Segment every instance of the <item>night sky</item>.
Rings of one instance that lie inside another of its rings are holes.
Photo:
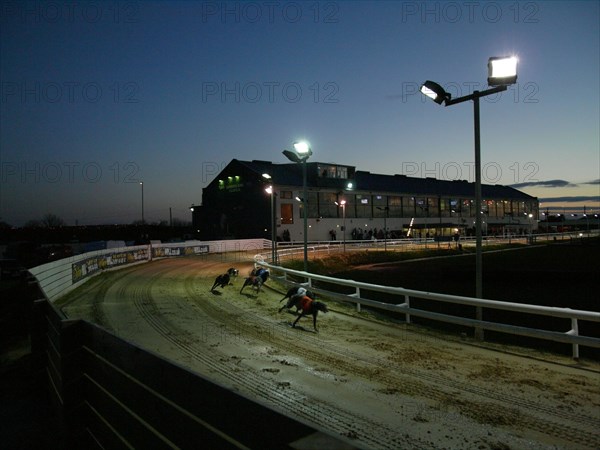
[[[189,205],[201,203],[202,190],[232,158],[288,163],[281,152],[298,139],[310,140],[314,161],[348,164],[375,173],[474,181],[473,108],[471,103],[442,107],[418,93],[424,80],[437,81],[456,97],[487,88],[487,58],[514,54],[519,58],[518,81],[509,91],[481,101],[481,146],[484,183],[513,185],[542,201],[541,208],[559,212],[597,212],[600,205],[600,27],[599,2],[147,2],[74,2],[4,1],[0,19],[1,80],[0,129],[1,171],[0,220],[18,226],[52,212],[70,225],[130,223],[141,218],[141,180],[143,184],[146,221],[168,220],[170,207],[175,218],[191,220]]]

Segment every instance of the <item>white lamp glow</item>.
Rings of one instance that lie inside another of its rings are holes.
[[[293,144],[294,148],[298,154],[302,155],[311,153],[311,150],[309,144],[305,141],[298,141],[300,142],[296,142]]]
[[[509,57],[495,57],[489,58],[488,65],[488,84],[491,86],[507,85],[514,84],[517,78],[517,58],[513,56]]]
[[[421,87],[421,93],[434,100],[438,97],[438,94],[424,85],[422,86]]]

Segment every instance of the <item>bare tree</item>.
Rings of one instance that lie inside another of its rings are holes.
[[[63,219],[56,215],[52,213],[46,213],[41,220],[41,225],[48,228],[52,228],[61,227],[66,225]]]

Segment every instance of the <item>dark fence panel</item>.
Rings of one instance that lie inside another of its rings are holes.
[[[146,351],[88,322],[67,320],[46,300],[35,301],[35,317],[32,349],[39,368],[44,372],[60,419],[62,440],[67,448],[289,448],[292,443],[304,438],[317,435],[328,448],[352,448],[348,444],[229,390],[159,356]]]

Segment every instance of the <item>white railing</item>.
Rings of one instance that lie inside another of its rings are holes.
[[[591,311],[577,310],[566,308],[551,307],[483,299],[419,291],[397,287],[392,287],[341,279],[284,268],[264,263],[264,266],[270,269],[273,277],[277,271],[284,274],[281,278],[284,282],[289,282],[288,275],[307,280],[303,285],[309,286],[312,290],[333,300],[354,303],[359,311],[361,305],[406,314],[406,322],[410,323],[411,315],[433,320],[472,327],[477,329],[494,331],[555,341],[572,345],[572,354],[575,359],[579,359],[579,345],[600,348],[600,338],[579,335],[579,320],[596,322],[600,322],[600,313]],[[571,319],[571,329],[565,332],[559,332],[466,318],[433,312],[415,308],[410,306],[410,298],[417,298],[484,308]],[[402,299],[402,303],[394,304],[382,302],[361,297],[361,290],[375,291],[395,295]],[[321,281],[340,286],[351,287],[356,291],[351,294],[343,294],[318,288],[312,285],[314,281]]]
[[[344,242],[343,240],[325,241],[309,241],[307,247],[308,253],[314,257],[323,252],[338,251],[344,247],[347,251],[359,251],[367,249],[375,249],[382,250],[386,248],[391,251],[408,251],[426,248],[454,249],[460,245],[465,248],[475,247],[477,239],[473,236],[461,236],[459,241],[449,240],[450,236],[442,236],[443,240],[437,240],[433,237],[409,237],[397,238],[361,240],[348,239]],[[482,244],[484,247],[490,245],[505,245],[509,243],[529,244],[538,242],[561,241],[573,242],[583,238],[596,236],[600,234],[600,230],[591,230],[587,231],[574,231],[558,233],[546,233],[499,235],[489,235],[483,236]],[[277,242],[278,254],[278,259],[292,258],[303,253],[303,242],[299,241]],[[271,241],[265,239],[265,250],[271,249]]]
[[[579,345],[600,348],[600,338],[579,335],[578,320],[600,322],[600,313],[562,308],[540,306],[423,292],[401,288],[384,286],[328,277],[280,267],[265,263],[261,254],[256,261],[276,271],[284,272],[283,280],[289,275],[305,278],[314,291],[324,294],[335,300],[355,303],[359,312],[361,305],[397,312],[405,314],[409,324],[411,315],[475,328],[546,339],[573,345],[573,358],[579,358]],[[30,270],[49,299],[54,301],[87,280],[84,274],[75,273],[86,260],[98,258],[104,263],[104,267],[94,273],[100,273],[105,269],[123,267],[133,264],[147,262],[152,258],[153,248],[173,249],[182,247],[189,248],[203,247],[209,253],[242,252],[253,254],[271,249],[271,241],[262,239],[248,239],[244,240],[200,241],[190,241],[183,243],[145,245],[101,250],[74,256],[35,267]],[[571,329],[565,333],[484,321],[442,314],[409,307],[411,297],[479,307],[566,318],[571,319]],[[404,300],[401,304],[390,304],[361,297],[361,289],[397,295]],[[347,295],[326,291],[312,286],[313,280],[326,282],[354,288],[355,293]],[[288,244],[288,248],[282,245],[278,252],[279,258],[287,254],[292,257],[303,252],[303,246],[296,247]],[[308,247],[313,255],[323,252],[329,253],[333,247],[332,242],[323,242]],[[122,264],[117,260],[126,253],[131,254],[126,263]],[[166,252],[162,257],[179,256],[178,252]],[[406,245],[412,242],[405,240],[398,240],[396,245]],[[339,245],[341,241],[333,241]],[[389,247],[392,241],[386,243]],[[368,242],[360,241],[364,245]],[[573,238],[580,235],[574,234]]]
[[[92,276],[99,274],[107,270],[118,269],[134,264],[145,263],[153,259],[182,256],[186,255],[215,254],[231,252],[241,252],[251,255],[269,248],[272,242],[262,239],[242,239],[238,240],[200,241],[190,241],[175,243],[155,243],[146,245],[122,247],[98,250],[77,255],[40,265],[29,269],[30,273],[35,277],[48,299],[52,302],[84,283]]]
[[[304,248],[303,245],[288,245],[284,246],[278,246],[277,251],[277,257],[279,260],[284,259],[293,259],[298,255],[302,256],[304,252]],[[313,258],[322,253],[329,254],[332,246],[328,242],[324,242],[316,245],[307,245],[307,254],[312,256]],[[265,248],[270,249],[270,241],[266,241],[269,243]]]

